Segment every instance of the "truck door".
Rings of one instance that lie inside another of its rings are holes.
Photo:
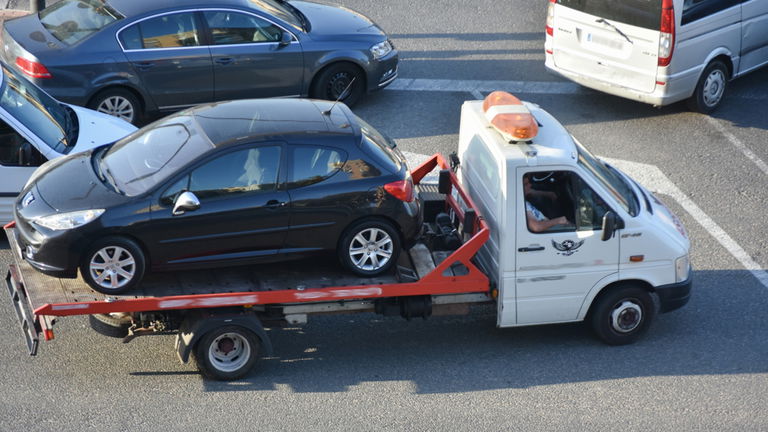
[[[517,316],[517,325],[575,321],[585,297],[595,284],[607,277],[618,272],[619,235],[605,241],[601,240],[601,227],[603,215],[610,209],[589,184],[573,171],[537,171],[525,166],[517,171],[515,216],[516,222],[516,273],[515,277]]]

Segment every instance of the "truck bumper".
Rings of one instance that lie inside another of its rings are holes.
[[[659,286],[654,289],[659,298],[660,302],[660,312],[665,313],[679,308],[685,305],[689,301],[692,285],[692,275],[687,280],[679,283]]]

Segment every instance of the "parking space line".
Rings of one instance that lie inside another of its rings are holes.
[[[484,98],[483,93],[477,90],[472,90],[474,91],[471,91],[472,96],[477,100],[483,100]]]
[[[634,162],[607,158],[602,158],[628,174],[653,192],[671,196],[687,212],[718,242],[758,280],[764,287],[768,289],[768,273],[732,238],[713,220],[686,195],[656,166]]]
[[[490,92],[496,90],[503,90],[513,93],[559,94],[578,94],[587,92],[577,84],[568,82],[548,81],[541,82],[529,81],[475,80],[420,79],[399,78],[387,87],[386,90],[411,91],[469,92]]]
[[[718,120],[709,116],[705,116],[705,120],[713,126],[735,147],[739,150],[761,170],[768,176],[768,165],[749,149],[742,141],[737,138]]]

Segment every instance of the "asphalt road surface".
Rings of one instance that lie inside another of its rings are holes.
[[[508,90],[547,109],[596,154],[625,164],[634,175],[661,173],[645,180],[683,220],[691,236],[695,283],[692,301],[680,310],[659,316],[646,337],[631,346],[609,347],[597,341],[583,324],[497,330],[494,311],[486,308],[473,315],[408,321],[371,315],[343,315],[312,319],[303,327],[274,329],[269,332],[276,353],[245,379],[230,384],[203,380],[191,366],[177,362],[171,336],[144,337],[127,344],[92,333],[85,318],[64,318],[56,326],[56,340],[42,344],[38,357],[27,356],[10,304],[2,300],[0,310],[0,430],[293,430],[712,430],[768,430],[768,276],[768,231],[766,220],[768,165],[768,69],[734,81],[721,108],[711,117],[690,113],[681,104],[659,109],[587,90],[546,73],[543,62],[545,0],[409,1],[344,0],[342,4],[370,16],[390,34],[401,54],[400,78],[391,87],[363,101],[355,111],[395,139],[403,150],[416,154],[448,153],[456,148],[460,103],[486,95],[492,89]],[[5,243],[0,243],[0,269],[4,273],[10,256]]]

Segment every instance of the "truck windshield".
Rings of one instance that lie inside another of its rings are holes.
[[[193,160],[213,149],[213,145],[192,116],[182,115],[175,115],[148,127],[143,128],[117,142],[101,155],[101,160],[93,164],[99,177],[111,183],[119,193],[129,196],[136,196],[148,191]]]
[[[578,163],[589,172],[602,184],[622,207],[628,213],[633,217],[637,215],[639,211],[639,201],[631,185],[614,169],[590,153],[574,138],[578,152]]]
[[[563,6],[577,10],[606,20],[618,22],[654,30],[660,30],[661,12],[662,0],[625,0],[621,1],[609,0],[558,0],[557,3]]]

